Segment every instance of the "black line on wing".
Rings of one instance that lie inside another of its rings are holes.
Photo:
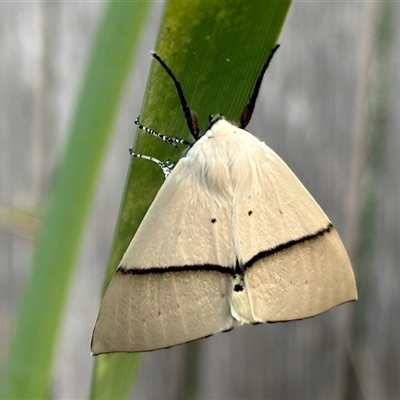
[[[235,274],[235,268],[231,267],[209,264],[201,264],[197,265],[170,266],[164,267],[156,267],[141,269],[128,269],[124,266],[118,266],[117,273],[136,275],[156,274],[160,274],[174,272],[217,272],[234,276]],[[249,268],[259,260],[304,242],[313,240],[328,233],[333,229],[333,225],[330,222],[327,227],[321,229],[314,233],[286,242],[264,251],[260,252],[247,262],[244,267],[244,271]]]
[[[117,273],[136,275],[155,274],[160,274],[174,272],[218,272],[234,276],[234,267],[229,267],[217,265],[209,264],[202,264],[200,265],[191,265],[177,266],[159,267],[155,267],[143,269],[127,269],[123,266],[118,266]]]
[[[264,251],[262,251],[257,254],[252,258],[245,264],[244,269],[245,270],[249,268],[258,261],[262,259],[289,248],[302,243],[313,240],[319,237],[321,237],[328,233],[333,229],[333,224],[329,223],[326,228],[323,228],[314,233],[295,239],[289,241],[278,245],[274,247]]]

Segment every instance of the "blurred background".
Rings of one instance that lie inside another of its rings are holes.
[[[267,73],[249,130],[263,140],[281,156],[313,195],[337,228],[351,257],[356,273],[360,299],[357,303],[347,304],[308,320],[282,324],[247,326],[190,344],[145,354],[132,391],[132,398],[141,399],[197,398],[202,399],[311,399],[400,399],[400,268],[399,213],[400,189],[400,83],[398,71],[400,67],[400,4],[390,2],[312,2],[294,1],[279,40],[282,45]],[[104,8],[102,2],[0,3],[0,374],[20,294],[29,265],[42,211],[54,179],[68,124],[94,34]],[[133,122],[140,110],[151,60],[149,52],[154,49],[163,3],[154,2],[134,65],[98,187],[76,271],[54,365],[52,399],[79,399],[88,398],[93,360],[89,350],[92,329],[98,312],[100,292],[129,162],[128,148],[132,146],[135,130]]]

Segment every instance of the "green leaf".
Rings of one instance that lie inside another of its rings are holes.
[[[182,85],[188,103],[199,115],[200,126],[204,129],[207,125],[209,115],[221,113],[231,120],[238,122],[262,67],[277,41],[291,2],[290,0],[272,1],[207,1],[196,0],[188,2],[171,1],[167,3],[158,38],[157,53],[168,65]],[[162,172],[157,165],[144,160],[134,159],[129,172],[104,286],[106,290],[122,256],[164,179]],[[167,135],[191,139],[176,91],[171,80],[159,64],[153,62],[140,121],[145,125]],[[137,354],[105,354],[96,357],[92,393],[92,398],[127,398],[139,357]],[[162,160],[178,160],[183,152],[183,148],[176,149],[162,141],[139,130],[135,145],[135,152],[156,157]]]
[[[2,399],[47,398],[49,393],[49,385],[54,349],[60,324],[63,316],[69,287],[82,234],[91,203],[97,178],[112,129],[124,85],[130,69],[132,56],[139,40],[140,27],[144,21],[149,2],[128,2],[122,3],[116,1],[108,4],[99,28],[71,125],[65,151],[59,166],[56,183],[50,199],[39,238],[34,253],[33,262],[21,301],[6,363],[1,394]]]

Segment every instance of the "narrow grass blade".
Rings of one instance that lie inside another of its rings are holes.
[[[149,2],[119,2],[115,1],[108,4],[97,34],[80,95],[71,124],[68,140],[59,167],[54,189],[50,199],[40,234],[34,253],[33,263],[21,301],[7,359],[2,384],[1,399],[27,399],[48,397],[54,349],[61,320],[63,316],[68,290],[84,226],[94,192],[96,178],[99,172],[125,82],[131,65],[131,60],[139,38],[140,27],[143,23]]]

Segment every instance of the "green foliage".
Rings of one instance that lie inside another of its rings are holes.
[[[57,180],[47,208],[39,238],[34,253],[33,262],[21,301],[7,359],[2,384],[1,399],[28,399],[48,397],[54,349],[60,324],[63,316],[69,287],[85,222],[89,213],[97,176],[100,169],[127,76],[130,69],[132,56],[139,40],[140,24],[144,21],[148,6],[147,2],[116,2],[108,4],[97,34],[81,91],[74,113],[65,150],[58,169]]]

